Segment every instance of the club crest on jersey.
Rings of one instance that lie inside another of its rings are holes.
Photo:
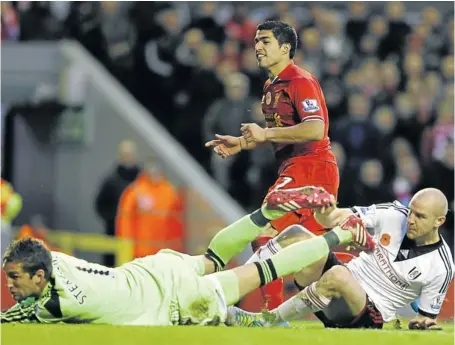
[[[320,108],[316,99],[306,99],[302,101],[303,109],[304,113],[305,112],[313,113],[320,110]]]
[[[414,280],[419,277],[422,273],[419,271],[418,271],[416,267],[415,267],[411,269],[408,274],[408,279],[413,280]]]
[[[272,97],[270,92],[267,92],[266,97],[265,95],[265,99],[266,105],[270,105]]]

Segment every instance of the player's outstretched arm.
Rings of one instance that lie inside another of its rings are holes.
[[[245,139],[248,145],[267,142],[276,143],[283,143],[294,144],[321,140],[324,135],[324,121],[306,121],[308,122],[303,122],[296,125],[287,127],[263,128],[254,123],[246,123],[242,124],[241,129],[242,135]]]
[[[205,147],[213,147],[215,153],[224,159],[228,157],[236,154],[243,150],[249,150],[253,149],[257,146],[256,143],[247,142],[244,137],[237,137],[226,135],[222,135],[216,134],[216,139],[209,141],[205,143]]]
[[[441,257],[444,257],[442,266],[435,265],[428,273],[427,282],[423,285],[419,300],[418,311],[417,315],[409,323],[408,328],[414,330],[439,330],[442,328],[436,324],[436,320],[443,304],[450,282],[453,278],[453,263],[449,259],[448,253],[449,249],[442,247],[440,250]]]
[[[266,134],[266,141],[274,143],[285,143],[292,144],[309,142],[322,140],[324,136],[324,122],[320,121],[305,121],[293,126],[287,127],[279,127],[267,129]]]

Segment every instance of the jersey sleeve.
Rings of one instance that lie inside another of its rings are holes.
[[[436,275],[431,274],[431,277],[427,278],[427,283],[423,286],[419,302],[419,306],[418,313],[427,317],[436,318],[440,311],[446,295],[449,285],[453,278],[453,264],[445,248],[442,247],[438,249],[443,261],[440,273]]]
[[[401,224],[406,217],[407,219],[408,209],[398,201],[395,201],[390,203],[376,204],[368,206],[354,206],[350,208],[353,213],[364,221],[370,233],[379,234],[382,228],[387,225],[392,228],[391,224]],[[401,229],[401,226],[397,228]]]
[[[308,121],[324,121],[322,106],[323,101],[322,99],[322,92],[318,83],[305,78],[295,80],[291,83],[290,92],[292,101],[294,106],[301,121],[301,122]]]
[[[349,209],[355,214],[353,215],[355,215],[360,218],[364,221],[367,228],[370,229],[377,229],[379,226],[379,213],[377,209],[376,210],[376,205],[373,205],[369,206],[354,206]]]
[[[18,303],[5,312],[0,313],[0,319],[1,323],[37,323],[39,322],[36,316],[36,303],[35,299],[30,297],[24,301]]]

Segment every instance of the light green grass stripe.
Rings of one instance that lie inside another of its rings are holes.
[[[420,331],[392,330],[389,324],[385,330],[329,330],[323,329],[319,322],[309,322],[295,323],[295,327],[287,329],[281,329],[210,327],[139,327],[83,325],[13,325],[2,325],[1,330],[2,344],[13,345],[35,344],[38,338],[40,344],[53,345],[92,345],[107,344],[111,345],[156,344],[208,345],[212,344],[221,345],[271,345],[284,344],[335,345],[345,344],[356,345],[379,345],[388,344],[411,345],[426,345],[430,344],[445,345],[453,344],[453,324],[443,325],[446,331]]]

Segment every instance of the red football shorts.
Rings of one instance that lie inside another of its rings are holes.
[[[339,170],[337,165],[334,161],[316,160],[313,158],[303,156],[301,157],[295,157],[288,160],[284,163],[279,173],[279,176],[274,185],[269,189],[268,194],[277,189],[286,189],[307,186],[315,186],[322,187],[328,192],[337,197],[339,185]],[[279,232],[294,224],[300,224],[313,233],[319,235],[325,233],[324,228],[315,219],[313,215],[313,211],[308,209],[302,209],[297,211],[288,213],[284,216],[271,222],[272,226]]]

